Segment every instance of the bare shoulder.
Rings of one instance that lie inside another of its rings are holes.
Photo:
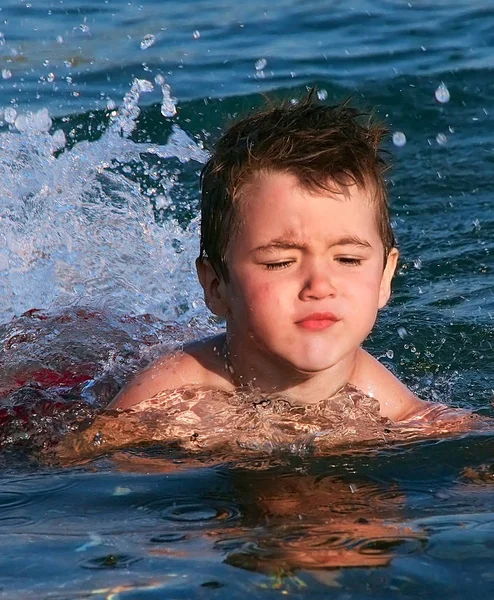
[[[376,398],[379,402],[381,415],[395,421],[405,420],[427,407],[429,403],[420,399],[392,374],[386,367],[364,350],[360,348],[357,358],[357,363],[350,382],[368,395]]]
[[[222,346],[224,335],[202,340],[186,346],[181,351],[159,358],[133,378],[110,403],[109,408],[128,408],[165,390],[171,390],[187,386],[207,387],[217,389],[229,390],[234,387],[227,378],[220,350]]]

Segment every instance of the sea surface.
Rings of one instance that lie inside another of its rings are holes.
[[[54,442],[94,417],[135,370],[171,345],[219,329],[205,309],[192,267],[198,250],[198,173],[222,127],[271,98],[295,100],[316,85],[320,99],[330,104],[347,98],[388,124],[391,167],[388,176],[393,222],[402,256],[391,301],[365,346],[422,397],[493,417],[494,370],[494,4],[485,0],[285,0],[238,2],[231,0],[0,0],[0,546],[0,598],[72,599],[237,598],[491,598],[494,588],[494,438],[487,432],[360,447],[317,458],[295,452],[237,463],[212,457],[194,462],[166,447],[136,448],[78,464],[56,465],[46,457]]]

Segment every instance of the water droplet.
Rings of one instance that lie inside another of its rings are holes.
[[[479,231],[481,228],[480,222],[478,218],[475,218],[472,222],[473,227],[475,232]]]
[[[56,150],[63,148],[66,144],[66,138],[65,134],[63,130],[58,129],[53,133],[52,138]]]
[[[51,72],[47,75],[47,80],[50,84],[51,83],[55,80],[55,74]]]
[[[15,122],[17,115],[17,111],[11,107],[7,107],[4,111],[4,118],[5,122],[9,124],[13,124]]]
[[[158,195],[154,197],[155,208],[158,210],[166,209],[167,208],[171,205],[172,201],[170,198],[164,195]]]
[[[172,118],[177,114],[177,110],[175,100],[171,95],[171,91],[169,85],[165,81],[163,75],[159,74],[155,77],[155,83],[161,87],[162,93],[163,98],[161,108],[161,113],[164,117],[168,118]]]
[[[435,97],[437,101],[441,103],[445,103],[449,102],[450,98],[450,93],[446,85],[442,82],[441,83],[435,91]]]
[[[154,35],[152,34],[146,34],[141,41],[140,46],[141,50],[145,50],[149,48],[155,44],[156,43],[156,39]]]
[[[4,68],[1,73],[2,73],[2,78],[5,79],[9,79],[12,77],[12,73],[11,70]]]
[[[153,84],[150,81],[142,79],[135,79],[137,86],[140,93],[145,93],[152,92],[154,88]]]
[[[420,258],[413,260],[414,267],[419,270],[422,268],[422,262]]]
[[[397,131],[393,133],[392,140],[394,145],[398,147],[402,147],[406,145],[407,141],[406,135],[403,132]]]
[[[199,39],[201,35],[199,31],[197,30],[196,29],[193,33],[193,38],[195,39]]]
[[[94,436],[93,440],[93,444],[96,448],[104,443],[104,437],[102,433],[100,432],[99,432]]]
[[[323,89],[319,90],[318,89],[317,96],[320,101],[324,101],[328,98],[328,94],[327,90]]]
[[[90,31],[90,29],[88,25],[86,24],[81,24],[79,27],[82,32],[85,33],[89,33]]]
[[[22,132],[27,130],[28,129],[27,122],[27,115],[19,114],[15,120],[15,126],[18,131]]]
[[[262,71],[267,65],[267,60],[263,58],[256,61],[255,66],[256,71]]]
[[[402,326],[397,329],[397,332],[400,338],[403,339],[408,335],[408,333],[404,326]]]
[[[389,349],[386,352],[386,357],[390,359],[392,359],[394,358],[394,354],[393,350]]]
[[[39,111],[34,113],[28,111],[27,113],[18,115],[15,120],[15,127],[20,131],[35,133],[48,132],[52,125],[52,120],[49,115],[48,109],[44,108]]]
[[[64,43],[64,39],[63,36],[59,35],[56,38],[56,40],[58,44],[62,44]]]
[[[436,142],[440,145],[445,145],[448,141],[448,139],[446,135],[442,133],[438,133],[436,137]]]

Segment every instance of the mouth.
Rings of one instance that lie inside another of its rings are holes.
[[[338,320],[334,314],[330,313],[313,313],[296,322],[296,325],[308,330],[313,331],[319,331],[330,327],[335,324]]]

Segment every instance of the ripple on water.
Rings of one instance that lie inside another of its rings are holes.
[[[237,519],[241,516],[240,508],[232,503],[226,503],[220,500],[216,501],[207,499],[200,502],[178,501],[168,500],[168,503],[164,503],[163,500],[152,502],[142,507],[144,510],[157,513],[160,518],[169,521],[197,526],[208,526],[215,522],[228,523]]]
[[[9,487],[13,487],[17,489],[36,496],[37,503],[42,495],[64,491],[80,484],[80,482],[68,478],[64,475],[60,477],[49,474],[36,474],[30,473],[29,477],[15,478],[9,479]]]
[[[9,517],[0,517],[0,529],[4,535],[8,529],[16,529],[19,527],[25,527],[33,524],[34,520],[26,516],[13,516]]]
[[[82,561],[78,564],[82,568],[92,570],[106,570],[127,569],[137,562],[142,561],[141,557],[125,554],[117,554],[110,553],[101,556]]]
[[[427,544],[427,539],[416,537],[397,536],[395,537],[380,537],[363,540],[358,544],[358,551],[360,554],[373,556],[380,555],[390,556],[391,555],[409,555],[423,550]]]
[[[15,507],[24,506],[29,504],[32,500],[31,495],[21,492],[4,490],[0,492],[0,515],[3,510],[8,509]]]
[[[153,536],[150,540],[151,543],[158,544],[165,544],[184,541],[190,538],[186,534],[178,533],[168,532],[157,535]]]

